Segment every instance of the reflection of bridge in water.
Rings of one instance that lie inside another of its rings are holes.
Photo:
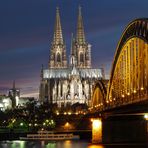
[[[112,67],[109,83],[107,89],[102,81],[98,81],[96,84],[93,95],[92,102],[92,108],[89,109],[92,111],[97,111],[97,112],[111,109],[115,109],[124,106],[134,104],[140,104],[138,105],[144,104],[148,106],[148,19],[137,19],[130,23],[126,28],[122,35],[117,47],[113,62]]]

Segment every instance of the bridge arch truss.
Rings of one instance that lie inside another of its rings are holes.
[[[148,99],[148,19],[144,18],[146,19],[138,19],[131,22],[126,28],[122,35],[117,47],[112,66],[111,75],[109,83],[106,100],[107,106],[107,108],[111,108],[124,105],[133,103]]]

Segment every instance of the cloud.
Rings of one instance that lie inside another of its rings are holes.
[[[49,56],[49,52],[53,35],[54,24],[55,20],[55,11],[56,6],[60,6],[60,12],[64,39],[66,43],[66,47],[68,54],[70,51],[70,40],[71,32],[76,33],[76,29],[78,9],[79,3],[82,7],[82,11],[83,17],[86,36],[88,43],[92,44],[92,57],[94,67],[99,67],[103,64],[105,64],[106,72],[109,77],[112,61],[117,44],[120,38],[122,32],[126,25],[133,19],[140,17],[147,17],[148,11],[147,7],[148,5],[148,1],[146,0],[138,1],[140,0],[128,0],[120,1],[114,0],[110,1],[106,0],[101,1],[97,0],[90,1],[74,0],[67,0],[63,1],[59,0],[52,1],[38,0],[27,0],[23,1],[17,0],[10,1],[6,0],[0,2],[0,19],[1,17],[0,29],[0,91],[5,91],[12,87],[12,81],[15,80],[17,85],[21,90],[22,95],[37,95],[40,81],[40,68],[42,64],[48,65]]]

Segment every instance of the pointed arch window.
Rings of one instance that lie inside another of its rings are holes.
[[[57,53],[57,62],[61,62],[61,57],[60,53]]]

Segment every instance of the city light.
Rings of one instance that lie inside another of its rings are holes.
[[[141,86],[141,90],[144,90],[143,86],[142,88]]]
[[[148,113],[144,115],[144,117],[148,122]]]
[[[77,115],[78,115],[78,112],[74,113]]]
[[[37,122],[36,124],[35,122],[34,126],[38,126]]]
[[[101,120],[95,120],[94,118],[93,123],[93,128],[99,128],[100,127],[102,123]]]
[[[68,130],[71,128],[71,124],[68,122],[66,122],[64,126],[65,129]]]
[[[68,111],[68,115],[71,115],[73,113],[69,112]]]
[[[25,125],[21,122],[20,125],[21,126]]]
[[[102,142],[102,123],[101,119],[97,118],[98,119],[94,119],[90,120],[92,121],[92,142],[94,143],[98,143]]]

